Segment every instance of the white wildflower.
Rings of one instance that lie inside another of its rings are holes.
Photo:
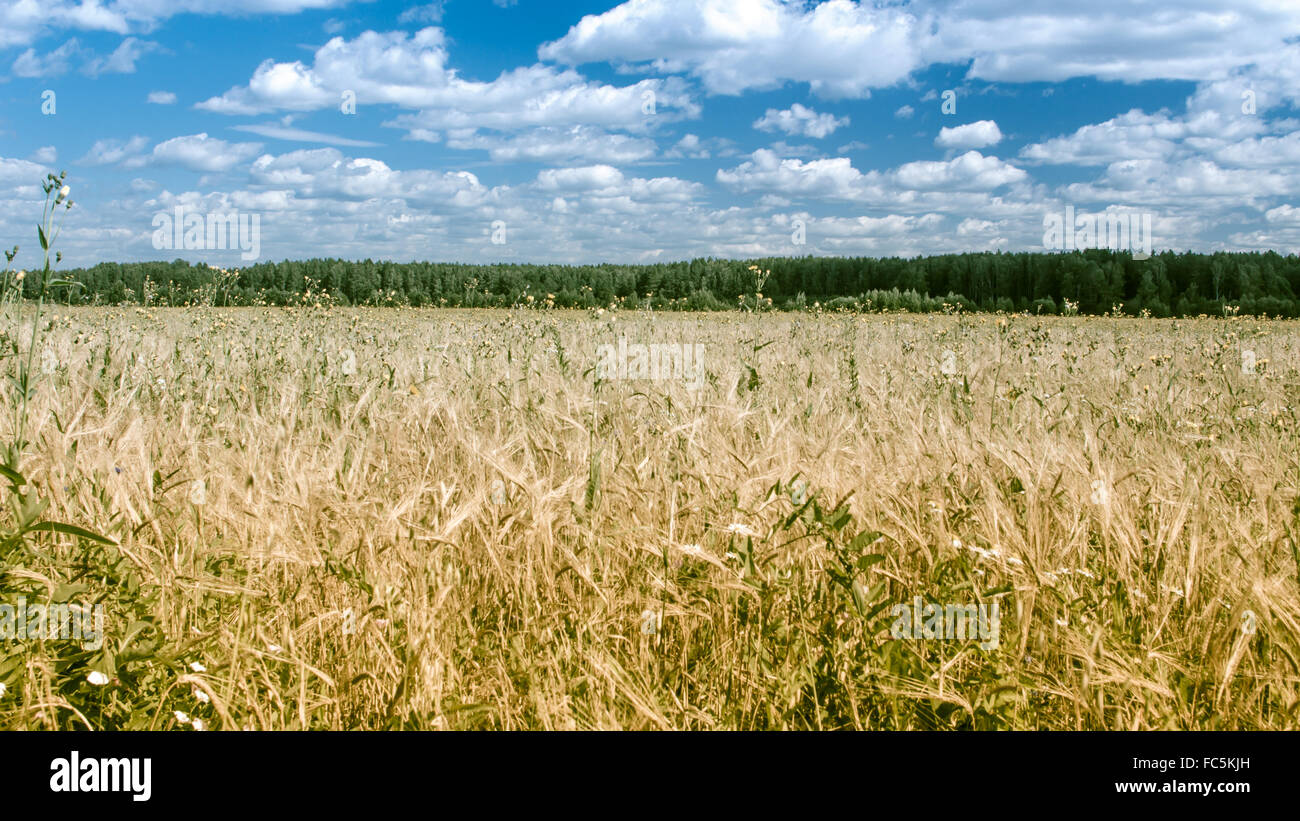
[[[1099,506],[1106,506],[1109,502],[1110,496],[1109,489],[1103,481],[1099,480],[1092,482],[1092,492],[1090,497],[1092,504]]]

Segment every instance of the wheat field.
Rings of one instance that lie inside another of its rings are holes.
[[[106,641],[97,650],[59,639],[0,642],[0,726],[9,728],[308,729],[1275,729],[1300,727],[1300,432],[1300,323],[1245,319],[1038,318],[1025,315],[888,315],[516,310],[57,308],[43,315],[14,515],[44,499],[43,516],[107,536],[114,544],[47,530],[8,539],[0,558],[5,597],[104,604]],[[993,642],[895,636],[896,608],[917,601],[998,607]],[[700,378],[632,379],[596,366],[621,345],[699,346]],[[2,332],[7,347],[33,333],[11,309]],[[0,439],[15,439],[14,420],[3,418]]]

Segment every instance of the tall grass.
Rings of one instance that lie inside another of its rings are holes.
[[[29,396],[25,432],[4,421],[0,437],[30,439],[23,473],[57,518],[114,537],[109,545],[64,532],[32,534],[33,555],[5,575],[3,591],[106,603],[109,639],[97,653],[49,641],[0,642],[0,726],[212,728],[783,729],[978,728],[1295,728],[1300,685],[1299,324],[1234,318],[1179,321],[1011,316],[834,315],[376,309],[58,309],[42,321],[42,341],[58,364]],[[707,379],[697,392],[678,382],[596,380],[596,347],[628,341],[704,344]],[[933,603],[999,603],[999,645],[891,637],[892,607],[920,596]],[[1254,374],[1241,367],[1245,350],[1257,354]]]

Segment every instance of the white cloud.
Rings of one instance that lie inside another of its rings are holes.
[[[339,106],[345,91],[354,93],[358,105],[389,103],[417,111],[398,115],[384,125],[406,129],[413,140],[437,141],[439,131],[482,128],[516,130],[540,127],[588,126],[644,131],[659,123],[698,115],[699,111],[679,79],[649,79],[621,87],[588,81],[576,72],[542,65],[515,68],[488,82],[465,80],[449,66],[443,30],[431,27],[412,34],[365,32],[352,40],[335,37],[316,52],[312,64],[263,62],[248,83],[197,104],[199,109],[228,114],[256,114],[275,110],[308,111]]]
[[[623,183],[625,179],[623,173],[616,168],[604,164],[583,167],[541,171],[537,178],[537,184],[541,189],[551,191],[585,191],[610,189]]]
[[[1062,194],[1070,199],[1123,204],[1138,204],[1179,209],[1195,208],[1206,213],[1217,212],[1222,218],[1228,209],[1239,207],[1261,209],[1270,199],[1300,196],[1300,171],[1294,164],[1281,164],[1276,168],[1227,168],[1206,157],[1191,156],[1171,162],[1159,159],[1124,160],[1110,164],[1096,181],[1063,185]]]
[[[156,145],[151,153],[151,162],[180,165],[191,170],[207,172],[224,172],[256,155],[262,146],[258,143],[230,143],[201,133],[169,139]]]
[[[986,157],[973,150],[947,161],[911,162],[885,173],[877,171],[860,172],[844,157],[806,161],[790,158],[781,159],[775,152],[761,149],[751,154],[751,159],[730,170],[718,170],[718,182],[736,190],[773,192],[781,195],[882,203],[906,199],[906,192],[986,192],[1006,185],[1027,182],[1027,173],[995,157]]]
[[[1264,129],[1264,122],[1258,117],[1228,117],[1213,111],[1197,112],[1188,117],[1173,117],[1166,111],[1149,114],[1135,108],[1126,113],[1102,122],[1081,127],[1072,134],[1025,146],[1020,153],[1021,160],[1037,164],[1105,165],[1121,160],[1170,158],[1183,150],[1182,141],[1194,138],[1203,138],[1214,141],[1239,139]]]
[[[205,172],[224,172],[256,156],[261,146],[256,143],[230,143],[202,133],[172,138],[159,143],[149,152],[144,151],[149,141],[144,136],[135,136],[127,140],[103,139],[96,141],[90,150],[79,162],[88,165],[102,165],[117,164],[127,168],[138,168],[152,164],[180,165],[191,170]]]
[[[88,165],[105,165],[118,163],[128,159],[141,157],[149,140],[143,136],[135,136],[125,141],[110,139],[97,140],[86,155],[78,163]]]
[[[29,48],[17,57],[10,68],[16,76],[32,78],[37,77],[52,77],[64,74],[70,70],[72,61],[84,53],[77,40],[73,37],[57,48],[43,56],[39,55],[34,48]]]
[[[468,134],[449,136],[447,143],[448,147],[461,150],[487,150],[494,163],[537,162],[552,164],[583,163],[629,163],[644,160],[654,155],[656,147],[652,140],[611,133],[585,126],[575,126],[570,128],[540,128],[517,135],[504,137],[487,135],[472,131]]]
[[[268,59],[259,65],[248,85],[232,88],[224,94],[198,103],[196,108],[226,114],[258,114],[276,110],[307,111],[340,106],[344,91],[355,93],[358,103],[391,103],[411,107],[429,103],[456,78],[446,66],[445,36],[440,28],[428,27],[414,34],[398,31],[382,34],[368,30],[351,41],[336,36],[315,52],[313,65],[308,66],[300,61],[281,63]]]
[[[774,142],[769,147],[769,149],[780,156],[789,157],[812,158],[813,159],[822,158],[825,154],[815,146],[803,144],[791,144],[783,140]]]
[[[398,22],[404,24],[414,23],[429,24],[436,24],[441,22],[444,12],[442,0],[418,6],[413,6],[403,11],[398,18]]]
[[[673,177],[647,178],[628,178],[619,169],[603,164],[583,167],[545,170],[539,173],[535,185],[539,191],[581,196],[599,208],[627,211],[634,210],[637,205],[647,203],[687,203],[703,188],[699,184]]]
[[[683,157],[693,159],[707,159],[711,156],[709,151],[704,146],[698,135],[688,133],[681,137],[668,153],[673,157]]]
[[[1133,83],[1151,79],[1218,80],[1237,67],[1275,63],[1289,50],[1288,39],[1300,30],[1300,5],[1280,0],[1156,0],[1137,5],[1128,0],[1094,0],[1080,13],[1063,12],[1058,0],[918,0],[899,6],[837,0],[816,4],[775,0],[630,0],[602,14],[585,16],[559,40],[541,46],[541,57],[575,65],[591,62],[638,63],[657,71],[696,75],[711,93],[737,94],[746,90],[776,88],[787,82],[806,83],[821,97],[866,97],[871,89],[894,85],[920,68],[937,63],[969,63],[968,77],[1000,82],[1058,81],[1087,76]]]
[[[108,56],[98,56],[92,51],[83,47],[76,38],[69,39],[57,48],[42,56],[33,48],[27,48],[12,64],[13,74],[23,77],[51,77],[63,75],[71,69],[73,61],[81,61],[81,72],[92,77],[104,74],[129,74],[135,72],[137,60],[146,53],[162,50],[157,43],[126,37]]]
[[[850,121],[847,116],[840,118],[828,113],[819,113],[796,102],[789,109],[781,110],[769,108],[762,117],[754,122],[753,127],[763,131],[779,131],[791,136],[802,136],[818,139],[825,138],[841,127],[848,125]]]
[[[147,96],[146,101],[151,104],[170,105],[177,103],[177,94],[167,91],[152,91]]]
[[[277,156],[267,154],[256,158],[251,167],[251,179],[257,185],[291,191],[296,197],[315,198],[338,198],[348,200],[389,199],[396,198],[420,204],[462,208],[482,203],[491,193],[473,173],[424,170],[396,171],[380,160],[368,158],[349,158],[332,148],[295,151]]]
[[[988,191],[1002,186],[1025,181],[1029,178],[1026,172],[995,157],[982,155],[977,151],[971,150],[949,161],[921,161],[904,164],[895,171],[894,180],[903,187],[914,190],[949,190]]]
[[[713,93],[737,94],[750,89],[776,88],[786,81],[808,82],[814,91],[826,97],[860,97],[873,88],[894,84],[919,67],[914,16],[894,7],[875,8],[841,0],[833,0],[810,7],[776,0],[631,0],[603,14],[586,16],[559,40],[543,45],[538,53],[544,58],[574,65],[597,61],[650,63],[662,71],[692,73]]]
[[[309,9],[322,9],[345,5],[349,0],[10,0],[0,5],[0,48],[29,44],[46,33],[70,28],[79,30],[108,32],[124,35],[134,32],[147,32],[156,29],[159,23],[176,15],[188,13],[208,15],[292,14]]]
[[[977,149],[995,145],[1002,140],[1003,136],[995,121],[991,120],[982,120],[958,126],[942,128],[934,142],[936,146],[947,149]]]
[[[380,144],[371,141],[359,140],[272,123],[231,126],[235,130],[242,131],[273,139],[303,142],[312,142],[330,145],[356,147],[374,147]]]
[[[133,37],[126,37],[108,57],[91,57],[83,68],[84,72],[92,77],[101,74],[122,73],[127,74],[134,73],[136,69],[135,62],[146,53],[162,50],[156,42],[138,40]]]
[[[915,112],[914,108],[910,105],[905,104],[897,109],[894,113],[894,116],[899,119],[907,119],[912,117]]]
[[[741,191],[768,191],[787,196],[808,196],[850,200],[859,198],[868,184],[877,180],[879,175],[874,171],[870,177],[854,169],[849,158],[836,158],[807,161],[791,158],[783,159],[771,150],[761,149],[754,152],[749,160],[730,170],[720,169],[716,176],[718,182]]]
[[[967,77],[996,82],[1057,82],[1087,76],[1130,83],[1156,79],[1207,80],[1222,76],[1230,69],[1256,62],[1285,48],[1285,40],[1300,29],[1300,5],[1272,0],[1159,0],[1138,4],[1125,0],[1094,0],[1072,13],[1053,0],[960,0],[921,0],[913,5],[916,13],[933,21],[933,35],[922,45],[927,63],[972,61]]]

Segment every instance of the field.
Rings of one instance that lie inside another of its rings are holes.
[[[1300,323],[1243,319],[1040,318],[1023,315],[712,314],[522,310],[46,308],[34,357],[40,372],[28,403],[21,487],[0,555],[4,599],[104,605],[106,640],[100,649],[60,638],[0,642],[0,728],[886,729],[1296,729],[1300,724]],[[692,345],[704,367],[698,386],[679,376],[638,380],[597,366],[626,345]],[[966,636],[897,633],[898,608],[925,604],[997,614]],[[2,332],[25,353],[30,331],[11,305]],[[107,545],[71,530],[23,529],[39,516],[110,537]],[[21,438],[6,415],[0,442]]]

